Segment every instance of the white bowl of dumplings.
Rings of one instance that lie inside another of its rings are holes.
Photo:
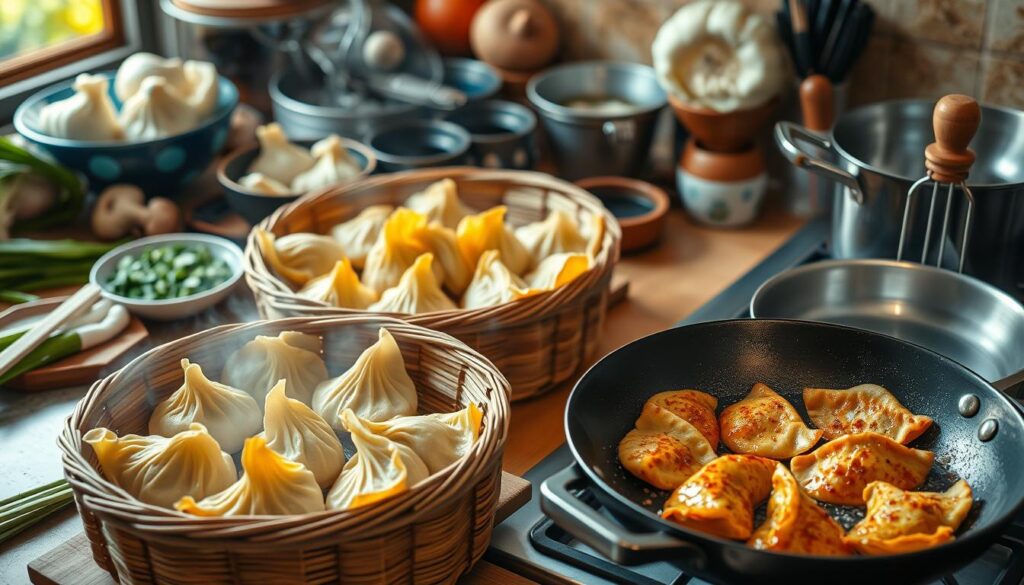
[[[236,86],[219,74],[212,63],[163,58],[149,53],[136,53],[124,61],[117,71],[79,75],[73,80],[44,89],[23,102],[15,113],[14,122],[17,131],[29,141],[47,151],[60,163],[86,175],[94,191],[114,183],[138,184],[148,194],[170,194],[190,182],[206,169],[227,140],[231,115],[239,99]]]

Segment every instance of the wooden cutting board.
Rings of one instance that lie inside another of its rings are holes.
[[[95,564],[87,537],[84,533],[80,533],[29,563],[28,570],[30,581],[36,585],[118,585],[111,575]],[[531,487],[529,481],[503,471],[501,482],[501,489],[494,523],[499,523],[531,500]],[[524,585],[534,582],[481,560],[472,571],[459,581],[460,585],[487,585],[491,584]]]

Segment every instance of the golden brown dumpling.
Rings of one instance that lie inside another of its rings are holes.
[[[376,291],[362,284],[354,270],[349,259],[345,258],[337,263],[329,273],[310,280],[297,294],[303,297],[323,302],[333,306],[360,310],[365,309],[378,300],[379,296]]]
[[[792,405],[784,398],[762,383],[756,383],[749,394],[742,400],[724,409],[719,420],[723,442],[734,452],[750,454],[777,459],[787,459],[811,449],[821,439],[822,431],[808,428]]]
[[[385,224],[377,240],[368,254],[362,276],[363,283],[375,291],[382,292],[397,285],[402,276],[421,254],[429,252],[420,235],[426,224],[426,217],[406,208],[399,208],[394,211]],[[438,282],[443,280],[442,268],[438,265],[433,268]]]
[[[467,262],[458,246],[456,234],[452,229],[445,227],[438,223],[431,223],[422,228],[419,233],[419,237],[424,246],[433,253],[436,265],[440,267],[443,277],[440,284],[456,298],[462,296],[473,275],[473,269]]]
[[[885,436],[874,433],[861,433],[841,437],[827,443],[812,453],[792,458],[790,465],[793,474],[807,493],[817,500],[836,504],[863,505],[865,488],[873,481],[889,482],[902,489],[912,489],[922,484],[929,472],[934,458],[933,452],[909,448]]]
[[[369,306],[369,311],[396,313],[414,314],[457,309],[456,305],[442,290],[432,270],[433,254],[427,252],[418,257],[412,266],[406,270],[398,284],[394,287],[384,291],[379,301]]]
[[[932,547],[954,539],[953,535],[968,514],[973,504],[971,487],[963,480],[959,480],[944,493],[906,491],[883,481],[871,482],[864,491],[864,498],[867,502],[867,512],[864,518],[849,531],[847,541],[863,554],[871,555],[905,553]]]
[[[556,209],[550,212],[544,220],[531,223],[516,229],[515,234],[538,262],[552,255],[560,253],[586,253],[588,245],[588,240],[581,232],[576,222],[564,211]]]
[[[852,547],[844,541],[844,529],[800,489],[796,480],[784,465],[777,463],[772,479],[772,493],[768,503],[766,520],[757,528],[747,544],[756,549],[815,555],[848,555],[852,553]]]
[[[670,490],[680,485],[704,465],[715,459],[715,452],[703,435],[692,425],[668,410],[648,402],[636,422],[635,428],[628,432],[620,442],[618,448],[619,459],[624,468],[638,478],[659,489]]]
[[[524,281],[508,269],[501,261],[497,250],[488,250],[481,255],[471,281],[466,289],[462,299],[462,308],[471,309],[498,305],[529,295],[528,287]]]
[[[429,223],[437,222],[446,227],[453,229],[457,227],[462,218],[472,214],[472,210],[465,206],[458,196],[457,184],[452,179],[444,179],[430,185],[423,191],[412,195],[404,202],[403,206],[426,216]]]
[[[337,262],[345,259],[345,251],[333,238],[310,233],[295,233],[279,237],[257,226],[254,230],[256,242],[267,264],[274,272],[294,285],[301,286],[314,278],[330,271]]]
[[[665,408],[697,428],[710,444],[713,450],[717,449],[720,434],[718,421],[715,411],[717,407],[717,398],[705,392],[689,389],[660,392],[649,398],[646,402]]]
[[[777,463],[770,459],[749,455],[730,454],[716,458],[675,489],[663,506],[662,517],[693,530],[732,540],[748,540],[752,534],[754,510],[771,492],[773,474]]]
[[[523,274],[532,268],[534,260],[530,253],[517,238],[504,222],[506,206],[498,206],[478,214],[465,217],[460,221],[457,231],[458,244],[469,265],[475,266],[483,252],[489,250],[497,250],[503,263],[515,274]]]
[[[908,444],[926,431],[933,424],[930,417],[914,414],[906,408],[885,388],[872,384],[864,384],[843,390],[804,388],[803,397],[810,420],[823,431],[825,439],[834,439],[844,435],[865,432],[873,432],[884,435],[903,444]]]
[[[590,259],[586,254],[568,253],[562,253],[547,257],[541,261],[535,270],[524,277],[531,290],[535,291],[543,291],[554,290],[571,282],[590,268]]]
[[[360,269],[364,267],[368,253],[378,238],[387,220],[394,208],[389,205],[374,205],[364,209],[355,217],[332,228],[330,234],[342,247],[354,267]]]

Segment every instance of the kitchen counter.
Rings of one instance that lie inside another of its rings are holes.
[[[599,352],[600,356],[639,337],[668,328],[717,294],[791,236],[802,225],[802,221],[776,212],[768,212],[753,225],[743,230],[708,229],[692,224],[679,209],[669,211],[664,240],[656,249],[624,257],[616,269],[617,279],[629,280],[629,297],[609,311]],[[29,394],[0,389],[0,500],[63,475],[55,439],[66,417],[86,391],[85,387]],[[504,470],[520,475],[564,442],[562,426],[563,406],[573,384],[566,384],[549,394],[513,405],[510,435],[505,451]],[[28,583],[26,564],[81,531],[81,523],[73,508],[68,508],[0,546],[0,584]],[[257,317],[248,291],[241,289],[229,300],[198,317],[169,325],[152,324],[151,341],[157,343],[224,322],[247,321]],[[530,583],[483,561],[461,583],[478,585]],[[140,345],[131,354],[136,355],[146,346]]]

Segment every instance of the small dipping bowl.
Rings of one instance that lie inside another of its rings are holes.
[[[89,281],[100,288],[104,297],[122,305],[136,316],[161,321],[175,320],[193,316],[226,298],[243,274],[243,254],[239,246],[227,239],[203,234],[175,233],[141,238],[119,246],[99,258],[90,271]],[[125,297],[108,291],[106,282],[116,270],[118,262],[125,255],[138,255],[145,249],[169,244],[190,245],[206,245],[214,257],[225,262],[231,270],[231,276],[224,282],[210,289],[180,298],[157,300],[144,300]]]
[[[417,120],[396,123],[380,129],[369,138],[368,143],[378,161],[378,167],[381,172],[389,172],[443,166],[455,166],[469,163],[470,135],[465,129],[453,123],[439,120]]]
[[[475,162],[481,167],[528,170],[533,168],[535,161],[534,143],[533,138],[537,122],[536,117],[530,109],[514,102],[498,100],[488,100],[469,104],[445,116],[445,120],[465,128],[471,138],[472,143],[470,152]]]
[[[494,97],[502,87],[501,75],[489,65],[479,60],[466,58],[445,58],[444,63],[443,84],[459,90],[465,94],[470,104]]]
[[[294,201],[305,193],[299,193],[284,195],[270,195],[252,192],[247,189],[238,182],[248,171],[249,167],[260,154],[260,146],[253,146],[248,148],[236,150],[222,159],[217,169],[217,177],[230,207],[250,223],[254,225],[272,213],[281,206]],[[369,175],[376,169],[377,161],[373,151],[362,143],[342,137],[342,144],[352,158],[360,166],[361,171],[353,180]],[[316,142],[312,140],[296,140],[290,142],[308,149]]]
[[[580,180],[575,183],[601,200],[602,204],[616,217],[622,232],[620,247],[623,252],[635,251],[650,247],[658,241],[662,234],[666,215],[670,204],[669,197],[663,189],[645,181],[613,176],[600,176]]]

